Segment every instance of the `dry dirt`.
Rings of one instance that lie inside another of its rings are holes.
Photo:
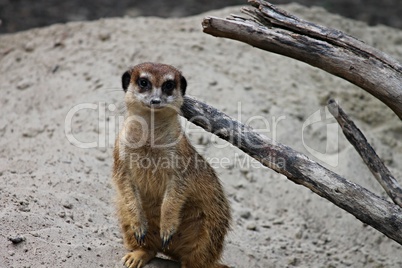
[[[321,160],[332,161],[331,169],[386,198],[384,192],[336,126],[333,119],[324,119],[314,124],[307,123],[310,116],[317,116],[330,95],[335,97],[365,133],[374,147],[397,178],[402,178],[402,123],[385,105],[351,84],[317,69],[297,61],[262,51],[234,41],[218,39],[202,33],[201,22],[204,15],[179,19],[141,18],[121,18],[63,24],[0,36],[0,108],[0,245],[0,267],[119,267],[119,260],[125,254],[113,204],[114,191],[111,185],[112,151],[114,137],[124,110],[120,76],[129,66],[145,61],[163,62],[174,65],[182,70],[189,84],[188,93],[259,129],[263,133],[307,154],[314,159],[311,149],[325,153]],[[223,182],[233,208],[234,219],[224,255],[225,264],[236,267],[402,267],[402,247],[398,244],[305,188],[294,184],[281,175],[262,167],[239,150],[195,127],[186,123],[188,134],[197,148],[213,165]],[[370,27],[363,23],[332,15],[319,8],[307,8],[292,4],[284,8],[306,19],[346,31],[402,61],[402,31],[384,26]],[[239,12],[237,7],[207,13],[221,16]]]

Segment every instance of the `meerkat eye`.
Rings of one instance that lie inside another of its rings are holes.
[[[162,91],[167,94],[170,95],[172,94],[173,90],[174,90],[176,85],[174,81],[170,80],[166,81],[162,86]]]
[[[141,90],[146,90],[152,87],[151,86],[151,85],[148,79],[146,78],[139,78],[137,83]]]

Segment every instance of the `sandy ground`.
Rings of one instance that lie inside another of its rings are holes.
[[[319,158],[333,170],[385,197],[384,192],[353,149],[335,126],[334,120],[324,118],[311,125],[308,120],[318,115],[330,95],[335,97],[366,134],[369,140],[397,178],[402,178],[402,124],[387,107],[355,86],[312,67],[287,58],[261,51],[234,41],[218,39],[202,33],[200,24],[204,15],[180,19],[136,18],[120,18],[52,26],[0,37],[0,111],[0,267],[119,267],[119,261],[125,252],[117,222],[113,202],[114,191],[111,185],[112,147],[119,120],[124,113],[123,96],[120,84],[120,76],[129,66],[145,61],[154,61],[172,64],[181,69],[189,82],[188,93],[259,129],[263,133],[295,148],[316,159],[311,153],[315,150],[324,153]],[[201,153],[212,163],[223,182],[233,208],[234,219],[224,255],[225,263],[236,267],[402,267],[402,247],[302,186],[295,185],[284,177],[259,165],[237,149],[191,125],[185,124],[191,139]],[[374,27],[327,13],[322,9],[288,5],[286,9],[307,19],[344,30],[402,61],[402,31],[382,26]],[[237,7],[207,13],[222,16],[239,12]],[[8,240],[20,236],[25,240],[15,245]]]

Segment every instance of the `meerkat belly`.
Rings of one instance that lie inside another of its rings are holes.
[[[133,176],[135,179],[135,184],[140,194],[143,203],[150,203],[150,205],[156,205],[159,203],[161,203],[166,189],[166,186],[170,176],[166,171],[166,173],[158,171],[159,172],[154,172],[151,170],[143,170],[136,171]]]
[[[142,153],[136,157],[137,160],[133,163],[131,163],[132,169],[132,174],[133,182],[140,193],[142,204],[149,217],[159,217],[161,205],[166,191],[166,187],[170,179],[171,180],[174,173],[173,168],[174,163],[172,163],[174,157],[171,152],[170,154],[165,153],[163,154],[157,151],[158,152],[150,152]]]
[[[132,171],[132,175],[141,193],[147,193],[159,195],[163,195],[166,187],[166,183],[170,180],[174,169],[174,164],[175,154],[171,152],[165,152],[158,150],[139,150],[131,154],[135,156],[130,158],[130,166]]]

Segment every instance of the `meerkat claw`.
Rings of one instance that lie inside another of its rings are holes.
[[[172,238],[172,234],[168,234],[166,233],[161,237],[162,239],[162,248],[163,250],[167,249],[170,243]]]
[[[145,243],[146,230],[142,229],[138,230],[140,231],[134,232],[134,236],[137,242],[140,246],[144,245]]]

